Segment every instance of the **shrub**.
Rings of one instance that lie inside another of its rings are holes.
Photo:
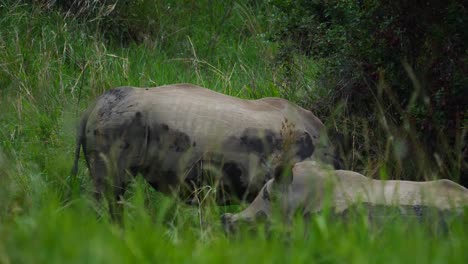
[[[444,175],[456,178],[467,173],[466,137],[468,107],[468,63],[468,32],[464,28],[468,21],[467,5],[462,1],[411,1],[395,0],[327,1],[323,0],[307,1],[270,0],[274,12],[270,15],[272,25],[270,33],[271,39],[280,43],[281,49],[277,60],[284,70],[281,82],[285,80],[290,89],[301,89],[305,86],[314,86],[314,92],[322,94],[319,100],[313,100],[314,109],[323,116],[330,116],[338,104],[343,106],[338,118],[340,124],[361,119],[367,120],[372,129],[371,142],[380,141],[383,146],[387,145],[381,135],[401,137],[408,148],[423,146],[422,150],[433,165],[444,171]],[[311,58],[321,63],[318,79],[311,84],[298,81],[291,70],[296,68],[297,60],[290,59],[298,55]],[[361,148],[366,139],[362,138],[356,146]]]

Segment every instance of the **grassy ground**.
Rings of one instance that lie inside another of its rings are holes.
[[[156,192],[140,179],[135,181],[126,196],[124,229],[109,221],[107,210],[92,200],[90,180],[85,165],[81,164],[79,176],[79,192],[71,197],[68,182],[73,156],[75,128],[79,114],[93,98],[109,88],[122,85],[151,86],[182,82],[190,82],[243,98],[256,98],[281,94],[274,82],[278,77],[271,60],[276,48],[261,35],[266,23],[259,23],[245,5],[236,4],[231,11],[233,15],[218,27],[209,28],[217,37],[214,43],[200,25],[208,23],[200,18],[191,31],[178,33],[179,38],[164,45],[149,41],[138,44],[120,45],[107,43],[97,31],[72,18],[65,19],[55,11],[17,4],[13,1],[0,1],[0,263],[52,263],[77,262],[82,263],[179,262],[249,262],[284,262],[430,263],[466,263],[468,259],[467,243],[468,235],[468,218],[454,220],[446,232],[434,232],[426,226],[398,219],[377,227],[369,227],[361,217],[345,225],[323,215],[312,219],[310,235],[306,240],[300,220],[289,238],[283,235],[281,221],[276,221],[274,225],[276,232],[269,238],[263,232],[247,233],[228,239],[221,230],[219,215],[225,211],[237,211],[240,207],[217,207],[209,203],[199,208],[189,207]],[[317,64],[304,60],[306,78],[313,78]]]

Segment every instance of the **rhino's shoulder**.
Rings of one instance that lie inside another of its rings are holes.
[[[100,100],[105,99],[120,100],[122,99],[132,92],[138,88],[136,88],[128,86],[119,86],[121,87],[116,87],[105,91],[99,98]]]
[[[220,102],[227,101],[230,103],[236,102],[243,101],[242,99],[223,94],[214,90],[196,85],[191,84],[187,83],[182,83],[178,84],[173,84],[154,87],[145,89],[149,90],[151,94],[160,95],[162,94],[174,96],[180,98],[193,99],[197,98],[201,98],[204,100],[216,100]]]
[[[359,179],[360,180],[371,180],[371,178],[369,178],[357,172],[352,171],[348,170],[336,170],[336,174],[342,177],[347,178],[350,180],[354,180],[354,181]]]
[[[209,89],[196,85],[188,83],[180,83],[176,84],[164,85],[156,88],[167,88],[184,89],[205,89],[209,90]]]
[[[282,98],[272,97],[266,97],[254,101],[258,102],[262,102],[267,104],[273,107],[281,110],[293,105],[292,103],[287,100]]]
[[[127,101],[130,96],[136,92],[137,88],[126,86],[121,86],[123,87],[118,87],[110,89],[104,92],[96,101],[94,105],[100,116],[104,115],[105,113],[109,114],[121,105],[122,102]]]

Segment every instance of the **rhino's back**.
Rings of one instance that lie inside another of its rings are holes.
[[[93,113],[93,118],[89,120],[102,128],[114,129],[121,126],[126,126],[133,121],[136,117],[140,118],[150,126],[166,126],[184,133],[197,140],[197,144],[208,145],[215,145],[229,137],[239,137],[246,133],[270,133],[278,135],[282,128],[283,123],[286,119],[294,124],[294,129],[308,132],[315,144],[318,140],[319,134],[324,125],[310,112],[279,98],[265,98],[257,100],[246,100],[226,95],[198,86],[187,84],[177,84],[151,88],[143,88],[123,87],[110,90],[101,96],[96,103]]]
[[[433,206],[442,209],[448,209],[466,206],[468,205],[468,190],[462,186],[448,180],[440,180],[420,182],[399,180],[371,180],[366,184],[368,201],[371,203],[383,205],[420,206]]]
[[[245,163],[250,153],[259,156],[267,156],[280,148],[281,137],[280,132],[285,119],[295,123],[295,130],[303,131],[305,145],[301,143],[301,148],[308,148],[301,152],[301,156],[311,156],[314,150],[313,146],[318,140],[318,134],[323,125],[318,121],[316,130],[306,129],[314,120],[304,115],[305,110],[285,100],[277,98],[266,98],[258,100],[245,100],[215,92],[205,88],[187,84],[180,84],[149,88],[119,87],[108,91],[98,98],[89,116],[86,135],[88,149],[95,147],[95,151],[104,151],[117,141],[123,139],[124,143],[138,149],[146,148],[148,156],[169,150],[166,161],[178,160],[178,156],[187,149],[191,149],[194,157],[199,157],[205,153],[218,153],[224,159],[238,160]],[[173,153],[177,158],[169,158]]]
[[[277,131],[281,130],[282,122],[286,119],[296,124],[298,130],[305,130],[305,124],[310,121],[305,119],[300,108],[283,99],[277,98],[265,98],[258,100],[246,100],[226,95],[204,88],[192,85],[184,84],[170,85],[152,89],[147,89],[139,90],[141,100],[150,116],[150,120],[163,120],[170,125],[189,131],[194,135],[201,134],[214,138],[218,135],[232,134],[239,135],[247,128],[266,129]]]
[[[283,115],[281,112],[265,103],[240,99],[215,92],[208,89],[195,86],[181,85],[172,85],[149,89],[139,89],[134,101],[140,101],[145,113],[147,113],[149,122],[155,122],[167,124],[170,127],[175,127],[191,135],[199,140],[208,139],[212,142],[217,142],[217,138],[222,139],[230,135],[239,135],[246,129],[250,127],[254,127],[258,129],[268,129],[277,131],[280,129]]]
[[[449,210],[468,206],[468,190],[462,186],[450,180],[440,180],[421,182],[398,180],[375,180],[355,172],[341,170],[337,170],[336,173],[337,180],[334,191],[335,206],[341,211],[355,202],[363,202],[370,205],[379,206],[418,208],[422,207],[435,208],[442,210]]]

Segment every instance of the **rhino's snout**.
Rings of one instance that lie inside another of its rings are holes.
[[[237,214],[226,213],[221,216],[221,221],[224,231],[228,234],[233,234],[238,232],[241,225],[242,226],[252,228],[255,220],[250,217],[241,216]]]
[[[247,217],[229,213],[223,214],[221,217],[221,222],[225,233],[229,235],[237,233],[241,227],[251,231],[255,231],[256,229],[255,223],[262,223],[268,226],[269,222],[269,218],[268,214],[261,210],[256,213],[254,217]]]
[[[221,223],[223,227],[225,233],[227,234],[231,234],[235,232],[235,228],[233,222],[233,214],[229,213],[226,213],[221,216]]]

